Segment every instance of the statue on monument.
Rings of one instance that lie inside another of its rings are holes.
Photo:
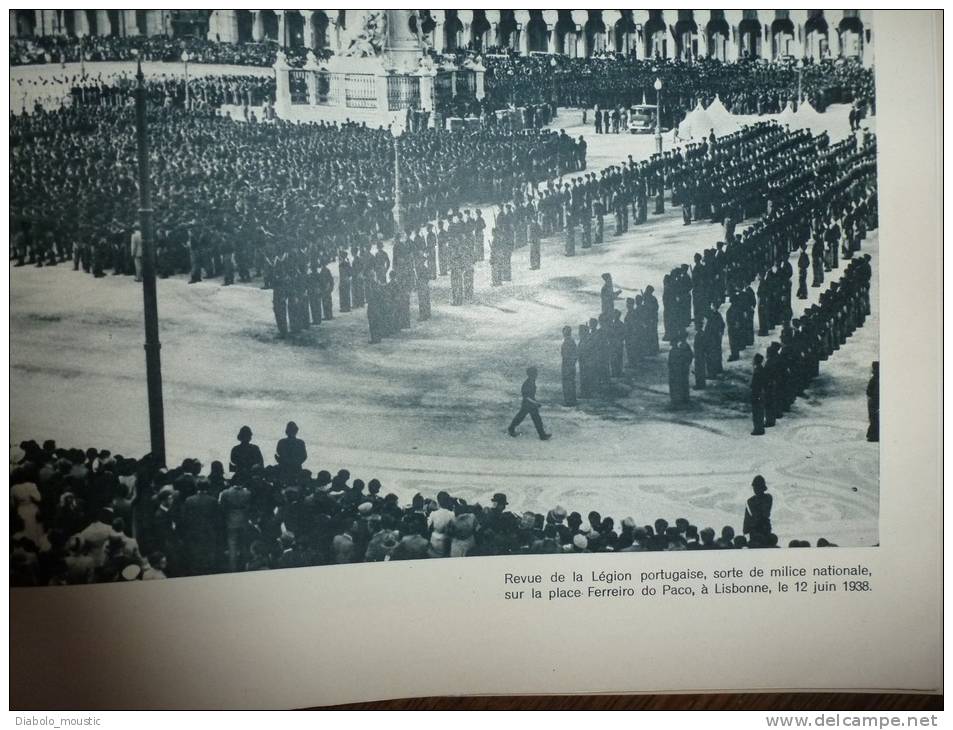
[[[387,15],[385,10],[369,10],[363,15],[361,25],[350,39],[342,55],[348,57],[377,57],[384,51],[387,34]]]

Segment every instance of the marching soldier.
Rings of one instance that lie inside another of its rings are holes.
[[[367,315],[370,338],[372,344],[380,343],[384,333],[384,305],[382,288],[375,269],[369,269],[366,277]]]
[[[365,273],[367,266],[367,259],[362,248],[356,245],[352,247],[352,262],[351,269],[352,307],[357,308],[361,308],[365,306],[366,299],[365,288]]]
[[[575,256],[576,238],[576,221],[571,207],[567,205],[566,210],[565,248],[565,256],[570,257]]]
[[[610,351],[610,373],[612,377],[621,377],[623,373],[623,366],[625,346],[625,326],[622,321],[620,312],[614,309],[611,318],[607,317],[605,322]]]
[[[311,324],[318,325],[322,322],[320,287],[320,269],[313,260],[309,268],[305,287],[308,301],[310,318]]]
[[[390,282],[392,302],[394,307],[393,311],[395,330],[402,329],[409,329],[411,326],[410,303],[410,290],[406,284],[407,276],[395,269],[390,272],[391,282]]]
[[[476,208],[476,217],[473,223],[474,228],[475,254],[475,261],[485,261],[485,237],[486,223],[479,208]]]
[[[589,327],[585,323],[578,326],[578,334],[579,340],[577,348],[577,355],[579,368],[580,388],[579,396],[583,398],[588,398],[592,396],[594,388],[594,374],[595,370],[593,361],[594,357],[593,341]]]
[[[673,407],[681,407],[689,404],[689,376],[693,354],[691,349],[681,335],[674,343],[669,353],[668,368],[670,398]]]
[[[808,298],[807,276],[810,265],[810,259],[806,250],[806,244],[801,243],[800,252],[798,259],[798,287],[796,295],[798,299],[804,300]]]
[[[604,282],[600,293],[601,301],[601,311],[604,316],[610,317],[615,308],[615,300],[622,294],[622,289],[615,289],[612,282],[612,278],[610,273],[605,273],[601,276]]]
[[[522,386],[521,391],[522,400],[520,409],[510,424],[507,430],[509,435],[513,437],[517,436],[516,428],[528,414],[531,417],[540,439],[545,441],[551,439],[551,434],[546,433],[539,413],[540,404],[536,399],[536,381],[538,374],[537,368],[529,367],[526,371],[527,377]]]
[[[561,368],[564,405],[568,407],[577,406],[576,391],[576,365],[578,361],[578,348],[572,337],[572,330],[571,326],[564,326],[563,331],[563,342],[561,348],[562,363]]]
[[[421,260],[417,273],[416,279],[418,307],[418,321],[427,321],[431,316],[431,304],[430,281],[432,278],[426,263]]]
[[[339,254],[338,270],[339,274],[338,290],[339,296],[339,312],[351,312],[352,286],[352,279],[353,269],[348,257],[348,253],[346,249],[342,249]]]
[[[281,257],[275,256],[274,260],[268,260],[274,271],[273,278],[273,310],[280,339],[285,338],[288,333],[288,277],[285,264],[286,254]]]
[[[601,197],[596,197],[596,198],[593,204],[593,210],[595,218],[595,235],[594,244],[600,244],[604,242],[604,223],[605,207]]]
[[[426,227],[427,230],[425,239],[427,266],[430,278],[435,281],[437,274],[437,237],[433,229],[433,223],[428,223]]]
[[[439,275],[443,276],[447,275],[449,268],[449,258],[450,254],[449,245],[449,233],[446,219],[441,219],[438,224],[437,241],[439,265]]]
[[[711,331],[703,325],[709,320],[706,316],[696,332],[694,340],[694,366],[695,382],[694,389],[702,390],[706,388],[706,382],[708,375],[709,354]]]
[[[323,259],[318,280],[321,298],[322,310],[322,318],[329,321],[333,319],[333,293],[334,279],[327,265],[327,261]]]
[[[740,351],[744,349],[747,345],[744,332],[745,317],[740,299],[740,294],[737,293],[732,296],[726,315],[726,321],[729,343],[730,353],[728,359],[729,363],[740,359]]]
[[[540,269],[541,263],[541,233],[539,219],[539,214],[534,211],[530,214],[528,235],[530,247],[530,266],[531,270],[536,270]]]
[[[642,296],[645,313],[645,342],[644,355],[655,357],[660,351],[658,333],[658,322],[659,304],[654,295],[654,287],[651,285],[646,286]]]
[[[716,302],[712,302],[706,320],[706,351],[708,360],[707,371],[711,377],[719,375],[723,372],[722,355],[722,345],[725,328],[725,323]]]
[[[760,353],[754,356],[752,376],[750,386],[750,393],[753,425],[752,436],[765,435],[765,398],[767,382],[767,377],[763,366],[764,358]]]

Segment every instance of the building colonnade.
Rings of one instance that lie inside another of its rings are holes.
[[[872,11],[866,10],[483,10],[418,10],[414,30],[425,44],[442,53],[465,47],[485,52],[507,49],[523,55],[538,53],[587,58],[608,51],[643,58],[716,58],[727,62],[747,58],[822,58],[855,57],[871,64],[873,53]],[[225,42],[274,42],[282,46],[339,52],[347,41],[347,27],[360,25],[363,10],[10,10],[10,36],[66,36],[203,35],[209,40]]]

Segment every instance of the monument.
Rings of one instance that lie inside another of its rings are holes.
[[[311,51],[303,68],[291,68],[281,52],[274,66],[276,77],[276,116],[293,121],[362,121],[374,126],[386,126],[397,132],[402,130],[409,111],[434,112],[434,82],[438,72],[432,57],[425,53],[425,44],[420,34],[421,20],[416,10],[348,10],[346,27],[341,42],[341,52],[326,61],[319,61]],[[479,73],[474,85],[478,99],[483,97],[483,74]],[[456,73],[442,70],[438,73]]]

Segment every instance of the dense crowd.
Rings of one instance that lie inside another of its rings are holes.
[[[557,506],[545,512],[510,512],[506,494],[494,494],[487,505],[472,503],[441,490],[432,498],[418,493],[404,505],[376,479],[362,480],[343,468],[335,473],[305,469],[309,453],[293,422],[275,448],[275,463],[267,465],[249,427],[241,428],[227,464],[215,460],[207,467],[191,458],[170,469],[158,467],[151,458],[133,459],[101,449],[60,448],[54,441],[27,441],[11,449],[11,585],[16,586],[67,585],[376,561],[498,555],[758,548],[779,546],[771,521],[772,498],[761,475],[752,481],[753,496],[744,504],[742,528],[700,529],[684,517],[642,524],[632,517],[617,520],[590,510],[586,515]]]
[[[559,106],[591,108],[629,107],[638,104],[655,104],[658,98],[654,86],[656,79],[662,80],[663,124],[670,126],[700,102],[707,107],[716,96],[735,114],[776,113],[798,98],[798,90],[820,112],[835,103],[851,103],[874,109],[874,71],[853,59],[807,61],[801,69],[791,61],[761,62],[748,61],[725,63],[711,58],[686,61],[671,59],[639,59],[614,56],[583,58],[557,56],[486,55],[486,93],[493,105],[504,106],[516,98],[520,103],[549,102],[555,97]]]
[[[394,138],[389,131],[356,124],[246,124],[218,115],[210,104],[188,111],[180,106],[184,93],[180,84],[158,80],[150,85],[149,124],[158,269],[160,277],[188,271],[194,281],[224,274],[225,283],[261,274],[270,287],[269,265],[277,257],[306,251],[307,264],[318,267],[346,251],[394,236],[394,147],[400,156],[402,220],[419,227],[464,203],[510,198],[514,187],[585,165],[585,144],[551,131],[529,131],[517,134],[486,129],[447,135],[426,131]],[[128,86],[107,99],[100,92],[77,89],[79,96],[93,95],[89,103],[11,117],[11,176],[14,255],[18,264],[67,262],[101,277],[109,267],[120,273],[134,273],[131,237],[137,218],[135,133]],[[204,97],[223,102],[240,91],[222,79],[209,80]]]
[[[137,36],[89,35],[84,37],[43,36],[27,39],[11,39],[9,56],[11,66],[35,64],[91,62],[115,62],[132,61],[138,58],[144,61],[167,62],[182,62],[183,52],[188,54],[190,63],[269,67],[275,64],[279,47],[275,42],[254,42],[232,43],[192,37],[175,38],[165,35]],[[290,66],[304,66],[308,49],[302,47],[287,47],[282,49]],[[328,58],[331,52],[325,48],[315,52],[318,57]]]

